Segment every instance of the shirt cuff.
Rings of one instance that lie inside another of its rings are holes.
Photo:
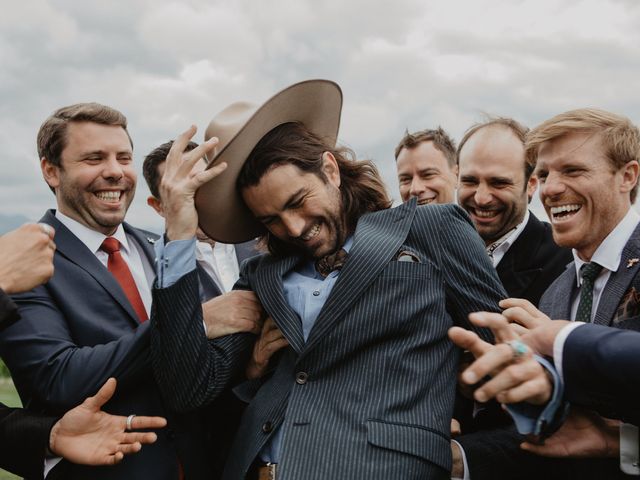
[[[450,440],[457,445],[459,449],[462,458],[463,464],[463,477],[451,477],[451,480],[470,480],[470,474],[467,461],[465,452],[461,444],[455,440]]]
[[[50,457],[45,459],[44,464],[44,468],[43,477],[46,478],[47,476],[51,471],[62,459],[62,457]]]
[[[554,340],[553,347],[553,357],[556,370],[561,380],[564,380],[562,369],[563,350],[565,341],[571,332],[577,328],[586,324],[583,322],[571,322],[560,330],[556,336]]]
[[[542,406],[538,406],[523,402],[517,404],[507,405],[506,409],[512,417],[515,425],[519,433],[523,435],[532,435],[540,439],[544,439],[556,431],[565,419],[568,409],[569,404],[563,401],[564,385],[558,374],[551,363],[544,358],[538,355],[534,355],[535,359],[546,369],[552,378],[553,382],[553,388],[552,395],[548,403]]]
[[[157,284],[158,288],[166,288],[171,286],[176,283],[179,279],[196,268],[196,239],[169,241],[166,245],[163,236],[155,243]]]
[[[620,423],[620,468],[625,474],[638,476],[640,473],[640,451],[639,430],[637,426],[625,423]]]

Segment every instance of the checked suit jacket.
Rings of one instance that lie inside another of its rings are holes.
[[[291,344],[278,358],[271,374],[257,382],[241,386],[238,391],[248,402],[223,478],[237,480],[245,477],[251,465],[277,427],[285,428],[278,472],[280,480],[340,478],[359,479],[424,479],[450,470],[451,462],[449,435],[459,353],[447,337],[447,329],[455,324],[471,328],[466,315],[477,310],[498,311],[497,302],[506,295],[486,254],[481,241],[465,213],[457,205],[417,206],[414,200],[395,208],[364,215],[358,222],[350,254],[305,343],[300,319],[284,300],[282,277],[303,259],[293,256],[278,258],[266,255],[246,261],[237,287],[252,289]],[[209,380],[196,366],[202,362],[202,339],[169,321],[156,334],[170,339],[178,328],[184,344],[190,342],[197,355],[164,355],[173,362],[155,364],[155,369],[176,374],[166,380],[165,394],[174,393],[183,408],[194,408],[208,402]],[[491,339],[489,332],[477,330],[483,338]]]

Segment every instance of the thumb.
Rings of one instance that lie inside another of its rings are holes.
[[[115,392],[116,387],[117,383],[116,379],[112,377],[108,379],[105,383],[95,395],[86,399],[84,403],[90,408],[97,410],[101,409],[104,404],[109,401]]]

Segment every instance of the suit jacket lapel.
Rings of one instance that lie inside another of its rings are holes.
[[[132,323],[137,326],[139,322],[138,318],[119,284],[108,270],[86,246],[57,219],[50,209],[40,221],[48,224],[54,227],[56,231],[54,239],[57,252],[90,274],[128,313]],[[153,265],[153,249],[147,245],[150,242],[144,242],[136,238],[147,252],[150,257],[151,264]],[[77,288],[83,288],[79,284]],[[142,238],[139,234],[138,237]]]
[[[554,286],[553,300],[550,312],[544,312],[552,319],[564,319],[569,320],[571,317],[572,293],[576,287],[576,282],[577,282],[574,264],[573,261],[567,268],[567,269],[558,279]]]
[[[541,241],[540,229],[537,224],[539,221],[531,213],[529,219],[524,229],[513,244],[507,251],[496,268],[499,277],[511,297],[521,297],[531,283],[532,279],[541,269],[530,269],[530,262],[533,257]]]
[[[378,276],[382,270],[402,245],[411,226],[417,204],[414,200],[389,211],[379,212],[365,215],[359,220],[354,237],[354,241],[347,261],[341,271],[340,275],[318,317],[311,331],[307,342],[306,349],[310,349],[325,336],[328,331],[334,327],[336,322],[344,318],[344,314],[350,307]]]
[[[263,264],[255,272],[256,278],[253,286],[265,310],[269,312],[291,346],[299,354],[303,349],[305,344],[302,329],[301,321],[299,317],[291,308],[285,299],[282,280],[285,273],[291,270],[301,260],[298,255],[281,258],[266,257]]]
[[[639,262],[628,262],[632,258],[636,259],[640,258],[640,224],[634,231],[631,237],[623,249],[620,263],[616,272],[612,273],[601,295],[596,314],[594,318],[594,323],[602,325],[610,325],[621,300],[638,272]]]

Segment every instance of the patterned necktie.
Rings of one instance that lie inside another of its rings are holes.
[[[326,278],[332,271],[341,269],[345,263],[347,259],[348,254],[344,248],[339,249],[336,253],[325,256],[315,262],[315,267],[319,274]]]
[[[581,268],[582,282],[580,290],[580,299],[575,320],[588,323],[591,321],[591,316],[593,301],[593,289],[595,280],[601,271],[603,267],[594,262],[584,264]]]
[[[124,260],[120,252],[120,242],[116,239],[112,237],[108,237],[102,242],[101,249],[109,254],[108,261],[108,269],[119,283],[126,296],[141,322],[148,320],[148,316],[143,302],[130,270],[127,264]]]

